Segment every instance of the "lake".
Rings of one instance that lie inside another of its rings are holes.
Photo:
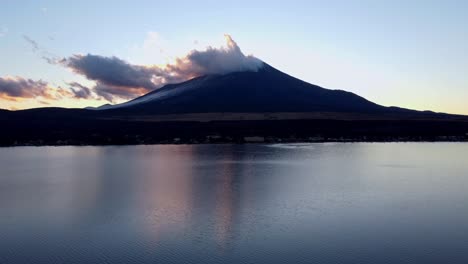
[[[468,143],[326,143],[320,144],[227,145],[170,145],[83,147],[26,147],[0,148],[0,263],[232,263],[464,263],[468,263]]]

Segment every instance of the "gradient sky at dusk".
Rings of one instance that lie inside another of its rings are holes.
[[[202,50],[209,46],[218,47],[224,44],[223,34],[230,34],[245,54],[250,54],[291,75],[326,88],[348,90],[377,103],[389,106],[394,105],[413,109],[468,114],[468,1],[397,0],[391,1],[367,0],[353,1],[166,1],[37,1],[7,0],[0,3],[0,78],[21,78],[47,82],[50,87],[65,87],[74,82],[90,88],[95,83],[61,65],[48,63],[43,57],[68,58],[77,54],[90,54],[118,58],[134,65],[164,64],[195,49]],[[17,109],[48,106],[81,107],[103,105],[105,100],[65,98],[61,99],[0,99],[0,108]]]

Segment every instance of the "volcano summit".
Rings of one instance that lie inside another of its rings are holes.
[[[258,70],[201,76],[182,83],[168,85],[126,103],[105,108],[114,112],[148,114],[204,113],[217,113],[224,112],[237,113],[241,112],[246,113],[302,112],[315,112],[319,111],[332,112],[351,112],[362,113],[383,112],[391,110],[368,101],[352,93],[340,90],[331,90],[310,84],[290,76],[264,63]]]

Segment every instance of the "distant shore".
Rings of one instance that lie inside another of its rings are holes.
[[[232,138],[212,137],[204,140],[196,139],[185,139],[175,138],[171,140],[155,141],[143,141],[145,140],[135,141],[130,140],[124,141],[116,141],[110,140],[106,142],[94,142],[92,143],[84,141],[68,140],[47,141],[39,140],[35,140],[27,142],[14,142],[13,144],[5,145],[7,144],[0,145],[0,147],[17,147],[34,146],[38,147],[43,146],[118,146],[141,145],[194,145],[217,144],[283,144],[306,143],[394,143],[403,142],[407,143],[416,142],[468,142],[468,137],[456,136],[422,137],[400,137],[390,138],[392,137],[374,138],[363,137],[355,138],[317,138],[315,137],[308,139],[277,138],[254,136],[250,137],[240,138]]]
[[[361,114],[353,113],[221,113],[170,115],[128,115],[124,116],[99,114],[92,110],[36,109],[31,111],[9,112],[0,114],[0,121],[4,129],[0,129],[0,146],[91,145],[130,145],[153,144],[209,144],[288,143],[308,142],[312,143],[329,142],[462,142],[468,141],[468,116],[436,115],[431,114],[414,116],[409,115],[401,116]]]

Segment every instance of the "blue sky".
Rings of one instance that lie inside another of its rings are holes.
[[[468,77],[468,15],[468,1],[369,1],[179,1],[14,1],[6,0],[0,9],[0,77],[11,76],[47,81],[51,86],[65,86],[70,82],[78,82],[86,86],[92,86],[94,82],[59,65],[51,65],[41,58],[44,54],[59,57],[69,57],[75,54],[92,54],[109,57],[114,56],[136,65],[164,64],[172,58],[185,55],[189,50],[224,45],[223,34],[230,34],[246,54],[252,54],[279,69],[303,80],[329,88],[349,90],[377,103],[423,110],[427,109],[444,112],[468,114]],[[97,100],[65,99],[50,103],[57,106],[79,107],[105,103]],[[24,108],[41,106],[33,99],[17,101],[0,99],[0,108]],[[25,36],[36,42],[40,48],[34,52],[30,43],[25,40]]]

